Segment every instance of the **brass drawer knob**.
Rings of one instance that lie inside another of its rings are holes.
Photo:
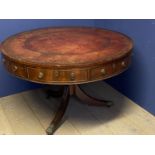
[[[44,73],[43,72],[39,72],[38,77],[40,79],[42,79],[44,77]]]
[[[122,61],[121,64],[122,67],[125,67],[126,65],[125,61]]]
[[[13,71],[14,72],[18,70],[18,67],[16,65],[12,67],[14,68],[12,69]]]
[[[76,73],[72,72],[70,74],[70,80],[75,80],[75,74]]]
[[[54,74],[54,75],[57,79],[59,76],[59,71],[55,71]]]
[[[104,75],[106,74],[106,72],[104,68],[101,69],[101,74]]]

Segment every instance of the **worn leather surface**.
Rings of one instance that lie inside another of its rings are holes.
[[[56,65],[67,65],[90,64],[98,62],[105,62],[119,58],[128,53],[133,47],[132,40],[128,37],[120,33],[102,29],[83,27],[61,27],[57,28],[48,28],[29,31],[22,33],[16,35],[9,38],[2,43],[2,50],[3,54],[13,59],[20,61],[28,62],[33,64]]]

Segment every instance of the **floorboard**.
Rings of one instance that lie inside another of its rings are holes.
[[[147,134],[155,134],[155,117],[151,114],[142,108],[125,96],[120,93],[104,82],[97,82],[85,85],[81,87],[91,95],[95,97],[107,99],[114,101],[114,106],[109,108],[103,107],[94,107],[83,104],[78,100],[72,96],[70,101],[69,106],[65,115],[64,123],[60,127],[55,133],[55,135],[102,135],[109,134],[113,135],[124,134],[130,134],[134,135],[136,134],[140,135]],[[60,99],[56,99],[52,98],[48,100],[45,95],[44,89],[40,89],[36,90],[28,91],[13,95],[5,97],[0,98],[0,135],[8,135],[12,134],[21,135],[31,135],[35,134],[40,135],[46,135],[45,130],[48,126],[53,117],[56,110],[59,105]]]

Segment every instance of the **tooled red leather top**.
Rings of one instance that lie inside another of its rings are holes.
[[[108,30],[96,28],[82,27],[59,27],[57,28],[48,28],[40,29],[29,31],[15,35],[9,38],[2,43],[2,50],[5,55],[13,59],[20,61],[28,62],[34,64],[41,63],[39,64],[58,65],[70,65],[87,64],[99,62],[106,62],[111,60],[116,59],[126,54],[131,50],[133,46],[132,42],[130,38],[120,33]]]

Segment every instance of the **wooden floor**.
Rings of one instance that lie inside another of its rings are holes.
[[[92,83],[83,87],[88,93],[96,97],[109,99],[114,101],[114,106],[110,108],[102,107],[93,107],[82,104],[76,99],[72,97],[66,114],[64,123],[60,127],[55,134],[58,135],[83,135],[114,134],[155,134],[155,117],[146,111],[126,97],[121,94],[110,86],[103,82],[99,82],[95,83]],[[0,98],[0,135],[5,134],[7,135],[12,134],[33,135],[31,134],[46,135],[45,130],[48,126],[59,104],[60,99],[56,99],[52,98],[49,100],[45,99],[45,95],[44,90],[40,89],[38,90],[29,91],[18,94]]]

